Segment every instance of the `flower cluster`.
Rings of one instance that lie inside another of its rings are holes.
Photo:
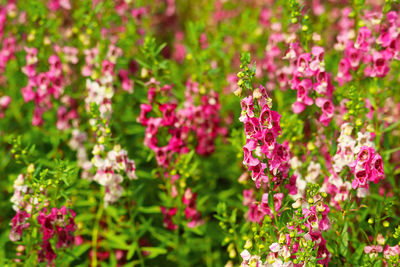
[[[254,191],[251,189],[243,191],[243,205],[250,207],[246,215],[246,219],[253,222],[262,223],[264,220],[265,216],[269,216],[272,220],[276,216],[280,216],[280,210],[282,206],[282,202],[284,195],[283,193],[277,193],[273,195],[274,206],[274,211],[269,207],[268,201],[269,193],[264,193],[260,202],[257,202],[254,196]],[[274,215],[275,210],[276,214]]]
[[[305,202],[302,207],[296,203],[292,205],[298,210],[294,215],[293,220],[287,224],[285,228],[278,233],[278,242],[272,243],[269,247],[268,253],[264,262],[259,255],[251,255],[248,250],[254,245],[248,241],[245,246],[246,249],[242,251],[241,256],[243,260],[241,266],[247,267],[255,265],[256,266],[303,266],[309,261],[324,265],[328,263],[331,256],[326,247],[326,241],[322,236],[321,232],[330,229],[330,224],[328,214],[330,210],[329,206],[323,203],[323,199],[319,194],[312,198],[313,205],[310,206]],[[257,246],[264,252],[264,245],[262,244]],[[266,233],[266,230],[261,230],[260,233]],[[262,228],[267,226],[263,225]]]
[[[26,64],[22,69],[23,73],[28,77],[28,85],[20,90],[22,94],[25,102],[34,101],[35,107],[32,122],[34,126],[42,125],[43,121],[42,116],[44,112],[52,108],[53,104],[52,103],[51,96],[57,99],[63,94],[64,88],[64,80],[61,61],[58,55],[52,55],[48,58],[49,68],[48,72],[41,72],[37,73],[36,68],[38,61],[37,55],[39,51],[35,48],[25,47],[26,57],[25,56]]]
[[[92,159],[92,163],[96,169],[96,173],[93,177],[93,180],[97,182],[101,185],[105,187],[105,193],[104,200],[105,206],[118,200],[122,196],[123,190],[121,184],[123,181],[123,173],[125,173],[129,179],[137,179],[135,172],[136,169],[134,161],[128,158],[127,151],[123,150],[120,145],[115,145],[113,149],[105,153],[105,149],[104,145],[95,145],[93,152],[94,157]]]
[[[189,145],[195,145],[197,153],[201,155],[209,155],[214,151],[215,143],[215,139],[221,134],[226,134],[226,130],[220,126],[220,114],[219,116],[220,105],[218,101],[218,95],[214,92],[201,95],[199,88],[197,83],[188,81],[186,87],[185,95],[186,99],[184,108],[177,110],[177,104],[173,101],[161,104],[156,101],[156,96],[172,98],[172,85],[165,85],[161,87],[157,81],[151,80],[148,84],[149,88],[148,93],[148,98],[149,104],[141,104],[141,113],[137,120],[144,126],[146,126],[144,144],[154,151],[158,165],[167,168],[173,159],[175,153],[181,154],[189,152]],[[170,137],[166,145],[161,146],[157,135],[162,131],[167,131]],[[154,105],[158,105],[158,110],[153,111],[161,113],[162,117],[146,117],[154,109]],[[189,137],[192,133],[195,137],[198,144],[193,144],[189,143]],[[196,106],[195,99],[196,97],[200,98],[200,104]]]
[[[74,240],[73,234],[76,229],[76,225],[74,221],[75,216],[75,212],[63,206],[59,209],[53,207],[47,215],[47,210],[40,211],[37,220],[41,227],[40,231],[43,235],[43,242],[41,246],[41,249],[38,254],[40,262],[46,261],[50,263],[55,260],[57,256],[52,247],[50,240],[57,236],[56,248],[59,249],[63,247],[68,247],[72,245]]]
[[[71,134],[71,138],[69,142],[69,146],[70,146],[72,150],[76,151],[77,164],[82,170],[81,177],[87,179],[92,179],[92,175],[93,176],[90,172],[93,166],[92,162],[88,159],[88,157],[86,149],[84,145],[85,141],[87,141],[87,136],[86,132],[81,132],[78,128],[74,128]]]
[[[375,150],[375,146],[371,139],[372,138],[371,134],[367,132],[363,133],[359,132],[357,134],[358,136],[356,141],[351,135],[352,127],[346,123],[341,126],[341,133],[338,139],[338,146],[336,154],[333,158],[333,171],[338,174],[342,171],[345,166],[349,167],[355,176],[352,182],[352,187],[354,190],[359,188],[363,189],[360,192],[365,192],[369,187],[369,182],[377,183],[384,178],[383,161],[381,156]],[[338,190],[342,183],[336,174],[333,174],[332,181],[337,181],[333,183],[338,183],[336,187]],[[364,195],[362,193],[358,195]]]
[[[22,233],[23,229],[28,228],[30,224],[27,221],[28,218],[30,218],[30,214],[25,211],[22,211],[18,210],[12,220],[12,228],[9,235],[10,240],[15,242],[20,240],[22,236]]]
[[[354,190],[361,187],[368,189],[369,187],[369,182],[373,182],[376,184],[380,180],[384,178],[383,161],[381,156],[377,153],[376,153],[375,149],[367,146],[362,146],[357,156],[357,159],[351,164],[352,170],[355,176],[352,182],[352,186]]]
[[[93,157],[91,161],[92,165],[87,162],[85,156],[86,151],[81,150],[82,162],[82,166],[87,167],[95,167],[97,173],[93,176],[93,180],[105,187],[104,206],[116,201],[122,196],[123,190],[121,184],[123,181],[123,173],[125,173],[129,179],[137,179],[135,172],[136,168],[134,161],[128,158],[127,151],[122,149],[120,145],[116,144],[111,150],[107,142],[110,137],[111,131],[109,127],[112,111],[112,98],[114,94],[113,84],[115,75],[114,70],[117,58],[122,55],[122,50],[114,45],[110,45],[107,52],[106,59],[102,61],[101,68],[101,78],[93,80],[88,78],[86,82],[88,94],[85,100],[86,104],[86,109],[92,113],[92,117],[90,123],[97,136],[98,143],[94,146],[92,151]],[[82,69],[84,76],[92,76],[93,79],[98,75],[95,70],[96,64],[95,58],[98,53],[96,48],[86,52],[86,62],[88,65]]]
[[[5,69],[7,64],[10,60],[15,58],[16,46],[16,40],[13,36],[5,38],[4,39],[3,41],[2,39],[3,45],[0,51],[0,73],[4,73]]]
[[[286,58],[290,59],[293,66],[292,80],[290,81],[290,88],[297,91],[297,99],[292,108],[294,113],[300,113],[304,111],[306,107],[312,105],[314,101],[309,94],[313,92],[317,93],[320,96],[315,99],[315,104],[320,108],[322,113],[319,118],[319,121],[325,126],[327,126],[333,117],[334,110],[334,106],[332,102],[332,95],[334,88],[331,81],[331,74],[325,71],[324,48],[317,46],[312,47],[311,53],[302,53],[298,43],[292,43],[286,56]]]
[[[399,52],[400,42],[398,29],[399,25],[398,15],[394,10],[386,14],[384,21],[381,14],[374,14],[379,16],[375,20],[379,23],[369,23],[369,18],[368,13],[361,19],[370,27],[364,26],[359,29],[355,42],[348,38],[345,39],[340,36],[345,36],[346,31],[342,35],[338,36],[338,43],[341,43],[340,47],[344,48],[344,54],[340,61],[337,76],[337,80],[340,85],[351,81],[353,78],[352,72],[357,72],[360,67],[365,64],[364,73],[365,77],[385,77],[388,73],[390,69],[390,62],[394,59],[399,59]],[[374,33],[378,33],[376,37]]]
[[[177,208],[172,208],[168,209],[168,208],[162,206],[161,209],[161,211],[163,215],[163,225],[166,229],[170,230],[174,230],[178,228],[178,226],[177,225],[173,223],[172,219],[175,214],[176,216],[177,210]]]
[[[203,224],[204,222],[201,218],[201,214],[196,208],[196,202],[197,194],[192,192],[191,188],[187,188],[184,193],[182,197],[182,201],[185,206],[185,211],[184,211],[186,219],[188,220],[188,227],[192,228],[199,225]]]
[[[21,173],[14,182],[14,191],[13,195],[10,200],[13,204],[13,209],[18,212],[22,208],[27,209],[25,210],[30,211],[32,210],[32,206],[30,204],[26,204],[25,201],[25,197],[26,195],[30,196],[29,195],[30,188],[26,185],[25,184],[25,176]]]
[[[254,91],[253,94],[246,97],[241,100],[242,113],[240,120],[244,125],[247,142],[243,147],[244,157],[243,164],[247,166],[252,173],[252,178],[255,182],[257,188],[260,188],[262,183],[267,184],[270,182],[267,174],[265,174],[265,170],[271,174],[273,182],[278,185],[282,183],[283,179],[287,177],[288,173],[289,151],[287,143],[279,144],[276,140],[281,133],[281,128],[279,124],[280,117],[279,113],[270,109],[271,104],[271,100],[268,96],[265,88],[260,85],[260,88]],[[268,164],[263,162],[264,159],[267,159]]]

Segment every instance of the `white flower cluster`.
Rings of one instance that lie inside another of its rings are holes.
[[[94,156],[91,161],[97,170],[93,178],[97,182],[101,185],[105,187],[105,195],[104,200],[105,206],[118,200],[122,196],[123,190],[121,183],[123,182],[123,178],[122,174],[125,173],[129,179],[137,179],[135,172],[136,169],[134,161],[128,158],[127,151],[122,149],[119,145],[114,146],[113,150],[107,152],[104,158],[102,155],[104,155],[104,146],[96,144],[92,152]]]

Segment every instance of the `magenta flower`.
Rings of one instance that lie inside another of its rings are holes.
[[[168,229],[169,230],[174,230],[178,228],[178,226],[177,225],[173,223],[172,218],[176,213],[177,212],[177,208],[174,208],[168,209],[164,207],[161,207],[161,209],[163,216],[163,223],[164,227]]]
[[[328,126],[328,125],[331,120],[333,116],[334,111],[334,107],[332,101],[328,99],[324,98],[317,98],[315,101],[316,105],[321,108],[322,113],[320,117],[319,118],[319,122],[321,122],[324,126]]]

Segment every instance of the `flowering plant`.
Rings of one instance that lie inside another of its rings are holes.
[[[400,65],[400,3],[396,0],[264,0],[207,0],[197,1],[175,0],[2,0],[0,4],[0,203],[0,266],[268,266],[400,266],[400,92],[398,88]]]

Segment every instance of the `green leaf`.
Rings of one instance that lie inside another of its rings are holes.
[[[237,214],[237,209],[234,209],[230,217],[230,221],[233,226],[236,222]]]
[[[160,213],[161,211],[159,206],[150,206],[146,207],[143,206],[139,207],[138,208],[139,212],[150,214],[153,213]]]
[[[160,255],[166,254],[168,252],[167,249],[158,247],[141,247],[142,252],[143,251],[147,251],[151,253],[146,257],[150,259],[151,259],[156,257]]]
[[[349,252],[348,245],[349,241],[348,226],[348,221],[346,221],[343,229],[341,235],[340,246],[339,250],[342,255],[347,257],[347,256]]]

